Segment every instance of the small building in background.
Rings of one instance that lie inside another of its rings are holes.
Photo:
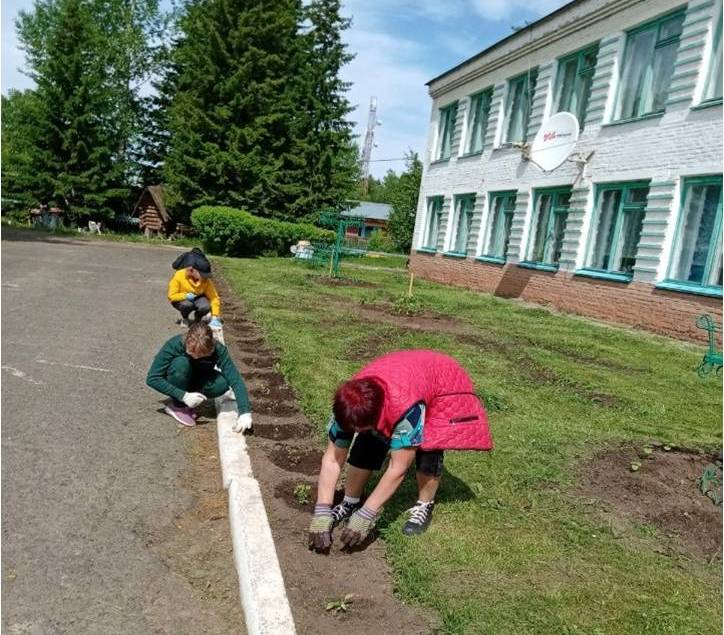
[[[392,206],[388,204],[363,201],[347,201],[348,208],[342,214],[342,216],[363,218],[364,222],[363,226],[359,228],[351,228],[347,231],[354,235],[367,240],[375,230],[387,230],[389,218],[392,210]]]
[[[36,227],[41,227],[53,230],[63,226],[63,209],[55,207],[49,207],[46,203],[37,208],[31,209],[29,213],[29,217],[32,225]]]
[[[173,233],[176,229],[176,224],[166,207],[164,201],[163,187],[159,185],[147,186],[143,191],[133,209],[132,217],[139,217],[139,227],[147,237],[154,235],[162,235],[167,236]]]

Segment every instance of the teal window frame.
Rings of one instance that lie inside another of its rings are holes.
[[[434,196],[427,199],[427,213],[426,217],[422,248],[428,250],[437,250],[437,245],[439,237],[439,232],[444,201],[443,196]]]
[[[660,286],[685,291],[700,292],[706,295],[722,295],[722,286],[708,282],[718,267],[721,273],[722,243],[722,209],[724,190],[724,185],[722,175],[708,175],[695,177],[685,177],[682,182],[679,211],[673,242],[672,252],[665,279]],[[681,242],[684,238],[684,234],[688,211],[687,201],[690,188],[697,186],[707,186],[714,185],[719,187],[719,198],[714,222],[711,235],[708,242],[707,257],[702,276],[702,282],[700,283],[675,277],[674,271],[678,265],[678,260],[680,256]]]
[[[584,128],[584,123],[596,67],[599,48],[600,44],[596,43],[579,51],[559,59],[556,92],[557,112],[571,112],[577,117],[581,132]],[[569,93],[567,103],[563,103],[565,97],[564,92],[566,76],[564,67],[575,62],[576,68],[573,84]],[[572,110],[570,101],[575,96],[577,100],[576,108]],[[587,57],[594,55],[593,65],[587,64]]]
[[[663,113],[676,61],[676,54],[681,36],[681,31],[673,35],[666,35],[664,28],[668,23],[679,19],[683,25],[685,14],[685,9],[677,9],[627,32],[626,44],[622,62],[613,121],[625,121],[641,119],[653,115]],[[656,67],[656,52],[671,47],[674,52],[669,69],[663,71],[662,77],[666,78],[666,87],[661,96],[661,105],[658,109],[654,107],[654,98],[650,93],[653,86],[647,86],[639,81],[630,81],[628,74],[631,68],[634,39],[649,31],[655,31],[653,46],[650,51],[647,64],[651,69],[652,76],[651,80],[652,85],[656,78],[653,74]],[[634,91],[633,112],[629,113],[623,111],[624,101],[629,95],[629,91]],[[642,105],[651,99],[651,109],[642,109]]]
[[[533,211],[526,253],[525,263],[543,265],[553,268],[558,268],[564,232],[570,207],[570,199],[572,192],[572,186],[562,186],[558,187],[534,189]],[[545,228],[546,236],[544,243],[542,257],[535,253],[538,234],[540,214],[539,204],[543,196],[551,196],[551,205],[548,211],[548,217]],[[559,241],[554,235],[557,220],[563,217]],[[550,245],[549,240],[552,235],[555,240]],[[550,253],[550,259],[545,257]]]
[[[466,154],[478,154],[483,151],[488,124],[493,91],[492,87],[470,96],[470,115],[468,125],[467,145]]]
[[[439,113],[438,136],[438,145],[437,160],[440,161],[448,160],[451,156],[458,105],[456,101],[440,109]]]
[[[702,100],[702,104],[717,103],[722,103],[723,90],[722,67],[722,14],[720,10],[717,15],[710,56],[709,64]],[[718,94],[710,94],[712,87],[712,83],[716,77],[719,79],[718,90]]]
[[[508,89],[506,101],[506,112],[503,144],[524,143],[527,139],[527,132],[537,81],[538,69],[537,67],[508,80]],[[512,134],[511,127],[514,121],[514,117],[517,111],[521,106],[523,109],[521,124],[521,138],[517,139],[511,138]],[[516,94],[518,85],[522,86],[521,94],[523,99],[520,104],[514,104],[514,95]]]
[[[474,193],[454,196],[454,217],[452,227],[450,247],[448,253],[455,255],[462,255],[467,254],[467,246],[469,241],[474,211],[474,207],[476,196]],[[462,223],[464,212],[466,217]],[[461,228],[465,231],[461,235]]]
[[[506,261],[512,221],[515,210],[517,195],[517,191],[490,192],[489,197],[488,229],[480,258],[502,263]],[[499,200],[501,205],[495,205]]]
[[[637,252],[648,198],[648,191],[646,198],[643,202],[629,201],[629,194],[634,190],[645,188],[649,190],[651,181],[646,180],[636,181],[600,184],[596,186],[596,192],[594,200],[594,208],[589,235],[584,269],[577,271],[576,273],[619,280],[631,280],[636,261],[635,256],[630,271],[618,266],[618,261],[624,257],[622,250],[626,240],[623,235],[624,225],[628,222],[636,222],[631,220],[631,215],[640,213],[640,219],[638,223],[638,238],[633,252]],[[597,254],[595,252],[601,218],[601,206],[605,192],[620,191],[620,197],[616,209],[610,232],[611,240],[606,251],[607,262],[605,267],[599,267],[593,266],[592,261]]]

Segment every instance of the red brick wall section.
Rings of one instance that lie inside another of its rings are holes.
[[[687,341],[705,342],[708,334],[695,326],[696,318],[703,313],[710,313],[717,324],[722,325],[722,299],[656,289],[653,285],[633,282],[627,284],[572,275],[566,272],[546,272],[520,267],[514,264],[496,265],[475,260],[445,257],[439,254],[413,253],[410,258],[410,270],[423,279],[489,293],[501,297],[516,298],[554,308],[562,311],[647,330]]]

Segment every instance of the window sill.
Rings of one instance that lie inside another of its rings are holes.
[[[584,269],[574,271],[574,275],[588,277],[605,280],[626,283],[630,283],[632,279],[632,275],[630,274],[621,273],[598,270]]]
[[[450,160],[450,157],[439,159],[438,159],[429,163],[430,166],[437,165],[445,164],[449,162]]]
[[[723,98],[716,98],[718,99],[713,99],[702,102],[696,105],[691,107],[691,110],[701,110],[715,106],[719,106],[723,104]]]
[[[552,264],[542,263],[531,261],[521,261],[517,263],[519,267],[538,270],[542,271],[553,272],[557,272],[559,268],[557,264]]]
[[[442,253],[443,257],[460,258],[462,259],[467,257],[467,254],[463,252],[454,252],[450,251],[452,252],[446,252]]]
[[[433,254],[437,253],[437,249],[436,248],[428,247],[421,247],[417,249],[416,248],[417,253]]]
[[[504,265],[506,263],[506,259],[501,257],[492,256],[488,256],[482,255],[484,256],[479,256],[475,258],[475,260],[487,263],[494,264]]]
[[[665,280],[656,284],[656,288],[661,289],[711,297],[722,298],[722,287],[709,286],[705,286],[689,284],[672,280]]]
[[[659,112],[644,115],[637,117],[614,121],[609,122],[601,125],[603,128],[610,127],[648,120],[660,118],[665,114],[663,110]]]
[[[466,153],[459,156],[460,159],[465,159],[469,158],[478,157],[482,155],[483,154],[483,150],[478,150],[480,151]]]

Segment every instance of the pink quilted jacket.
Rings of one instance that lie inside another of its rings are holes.
[[[378,379],[384,389],[385,396],[383,409],[375,430],[390,438],[395,425],[415,403],[424,402],[426,409],[422,448],[426,450],[490,450],[493,446],[485,410],[475,393],[472,381],[464,369],[452,357],[430,350],[406,350],[387,354],[371,362],[355,375],[355,379],[372,378]]]

